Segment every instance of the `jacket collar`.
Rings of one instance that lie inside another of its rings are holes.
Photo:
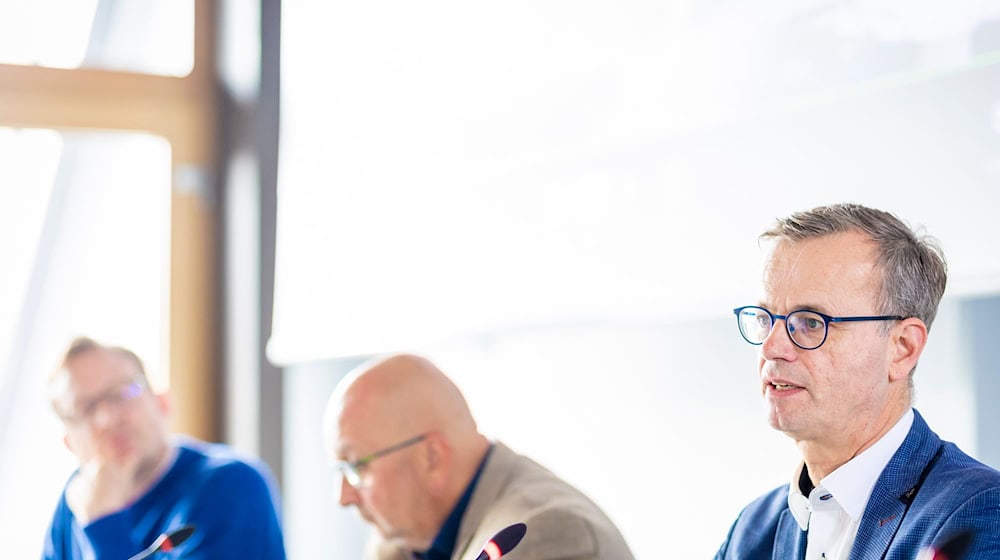
[[[498,499],[513,473],[516,454],[501,442],[497,441],[492,443],[492,449],[487,457],[475,489],[460,524],[458,535],[456,539],[453,558],[462,558],[467,556],[469,547],[479,545],[483,543],[473,543],[472,539],[490,508]]]

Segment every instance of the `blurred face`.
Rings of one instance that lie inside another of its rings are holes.
[[[384,539],[398,541],[410,550],[425,550],[430,547],[438,528],[433,524],[426,480],[421,475],[416,458],[425,442],[418,442],[414,444],[375,459],[360,469],[360,480],[356,488],[347,482],[346,477],[341,477],[339,503],[343,506],[355,506],[364,520],[375,526]],[[339,460],[354,461],[410,438],[413,434],[397,437],[389,436],[372,425],[359,422],[351,423],[349,413],[341,415],[338,433],[334,435],[332,454]]]
[[[127,356],[108,349],[94,349],[74,357],[54,381],[54,406],[64,422],[66,430],[66,444],[82,463],[107,462],[134,466],[138,468],[155,466],[167,450],[169,439],[166,421],[166,406],[163,398],[151,394],[141,375],[137,364]]]
[[[867,433],[873,423],[882,420],[899,392],[890,386],[888,373],[891,360],[890,338],[881,334],[881,322],[830,323],[827,341],[815,350],[803,350],[792,343],[782,323],[778,321],[760,348],[758,367],[771,426],[800,441],[836,444]],[[879,315],[874,300],[879,287],[873,247],[861,234],[845,233],[792,243],[778,241],[770,253],[764,275],[764,292],[761,305],[774,313],[784,315],[799,309],[813,310],[833,316]]]

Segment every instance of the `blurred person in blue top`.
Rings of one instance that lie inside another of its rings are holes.
[[[190,537],[176,547],[176,555],[192,559],[285,559],[276,486],[266,465],[257,459],[242,456],[229,447],[171,435],[167,423],[169,407],[167,395],[153,393],[140,358],[126,348],[106,346],[84,337],[73,340],[59,368],[50,378],[51,404],[65,426],[64,444],[79,460],[79,468],[71,475],[57,504],[44,544],[43,559],[76,560],[80,559],[125,560],[145,550],[160,537],[187,526],[195,528]]]
[[[973,536],[966,560],[1000,559],[1000,473],[963,453],[955,444],[939,439],[913,405],[913,376],[946,285],[947,269],[943,254],[933,240],[917,232],[890,213],[855,204],[836,204],[793,214],[760,236],[767,250],[760,301],[734,310],[741,336],[758,348],[757,371],[770,425],[794,439],[802,458],[789,481],[749,504],[738,517],[715,558],[720,559],[863,559],[912,560],[924,551]]]

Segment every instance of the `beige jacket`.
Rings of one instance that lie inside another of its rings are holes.
[[[501,529],[518,522],[526,523],[527,531],[523,539],[504,559],[513,560],[630,560],[634,558],[625,540],[613,523],[589,498],[529,458],[517,454],[498,441],[489,456],[461,523],[452,560],[474,560],[485,543]],[[366,560],[407,560],[411,558],[408,552],[383,541],[376,536],[369,544]]]

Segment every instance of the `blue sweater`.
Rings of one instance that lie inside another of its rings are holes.
[[[177,458],[166,474],[132,505],[81,527],[66,503],[65,488],[56,508],[44,547],[43,560],[126,560],[146,548],[162,534],[187,525],[194,526],[195,532],[172,553],[155,556],[164,559],[181,557],[191,560],[257,559],[283,560],[285,555],[280,524],[279,501],[269,470],[262,462],[240,458],[227,446],[185,439],[178,447]]]

